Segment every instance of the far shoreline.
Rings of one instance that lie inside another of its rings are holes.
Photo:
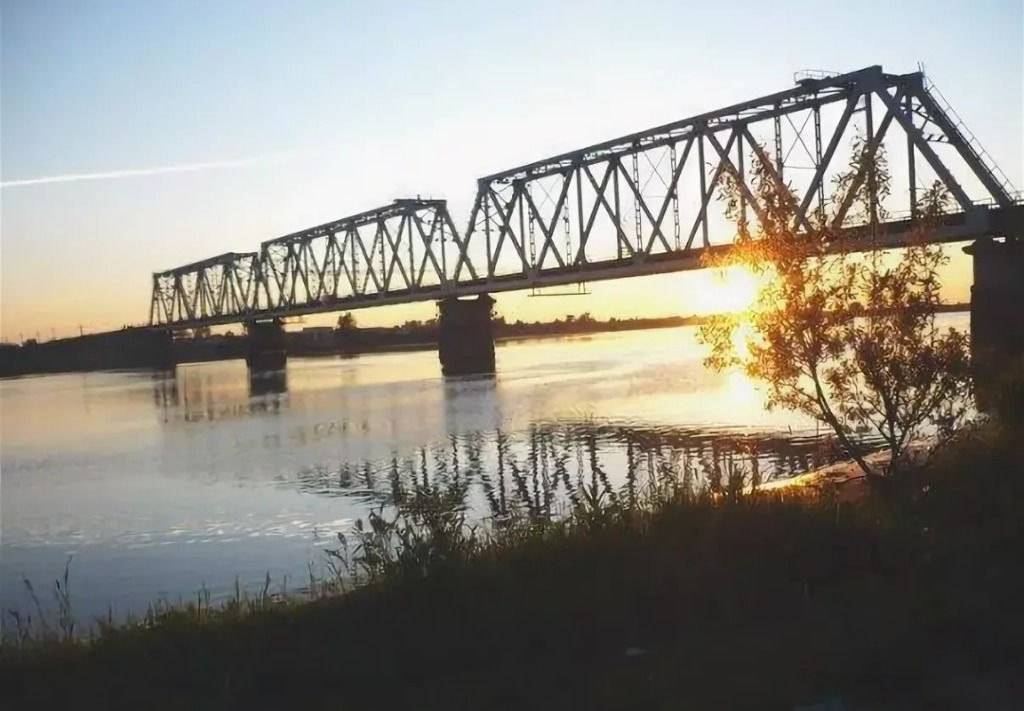
[[[286,332],[286,353],[289,358],[325,357],[331,356],[348,357],[367,354],[410,352],[437,349],[437,322],[433,319],[425,322],[411,321],[392,327],[312,327]],[[494,318],[494,340],[496,344],[627,331],[638,331],[703,325],[716,315],[704,315],[598,320],[585,313],[578,317],[572,316],[545,322],[508,322],[502,317]],[[101,372],[125,368],[78,368],[50,361],[43,367],[36,355],[54,347],[74,347],[74,342],[87,336],[38,342],[31,340],[21,345],[0,343],[0,380],[27,376],[77,372]],[[230,331],[215,335],[201,331],[176,337],[173,342],[171,360],[178,365],[241,359],[245,357],[245,337]],[[941,313],[969,312],[969,303],[943,304],[937,311]]]

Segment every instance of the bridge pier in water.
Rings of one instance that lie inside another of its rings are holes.
[[[284,329],[279,319],[264,321],[254,321],[246,323],[246,362],[250,372],[263,372],[284,370],[287,360]]]
[[[439,318],[438,344],[440,361],[443,375],[448,376],[478,374],[493,374],[495,370],[495,357],[492,316],[493,299],[486,293],[470,299],[447,298],[438,302]]]
[[[1024,358],[1024,255],[1024,237],[1008,237],[1001,241],[990,238],[979,239],[963,250],[973,257],[973,284],[971,290],[971,350],[980,407],[985,410],[986,392],[998,384],[998,376],[1012,361]]]
[[[149,365],[155,369],[167,371],[176,368],[177,360],[174,345],[173,331],[166,329],[160,329],[152,333],[146,339],[146,350],[148,354],[147,358]]]

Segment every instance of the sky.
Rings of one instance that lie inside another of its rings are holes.
[[[811,68],[848,71],[877,63],[897,74],[916,70],[919,61],[1016,187],[1024,187],[1024,9],[1015,0],[864,2],[579,2],[406,2],[3,0],[0,16],[0,333],[5,340],[103,330],[147,320],[152,272],[230,251],[253,251],[264,240],[416,194],[447,198],[457,226],[464,227],[478,176],[789,87],[795,71]],[[497,308],[506,318],[532,320],[588,311],[597,317],[715,312],[716,275],[700,272],[593,284],[587,297],[532,298],[525,294],[499,294]],[[433,304],[360,310],[359,324],[380,325],[433,316]],[[957,251],[945,274],[947,300],[968,300],[971,262]]]

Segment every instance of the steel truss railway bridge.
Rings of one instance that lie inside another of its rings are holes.
[[[918,227],[919,197],[924,187],[940,181],[956,206],[928,236],[939,243],[1003,237],[1019,256],[1019,238],[1024,237],[1024,201],[924,73],[890,74],[875,66],[844,74],[806,72],[795,76],[795,86],[783,91],[480,178],[466,228],[460,232],[444,200],[410,198],[263,242],[257,252],[223,254],[153,275],[150,327],[184,329],[233,323],[256,325],[294,316],[431,300],[441,303],[443,364],[445,304],[465,304],[459,297],[697,269],[708,251],[727,250],[735,231],[715,195],[727,179],[739,185],[741,217],[753,226],[764,210],[750,184],[754,168],[793,188],[799,205],[793,227],[802,232],[827,221],[845,249],[896,248],[907,245]],[[850,210],[857,187],[875,179],[865,160],[855,172],[853,182],[842,203],[829,203],[830,182],[849,167],[854,137],[863,141],[869,156],[884,149],[892,179],[892,192],[865,211]],[[472,330],[480,320],[463,309],[449,319]],[[1013,255],[1014,272],[996,279],[1024,282],[1024,263]]]

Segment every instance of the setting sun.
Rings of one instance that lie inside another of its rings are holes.
[[[725,268],[711,272],[711,296],[717,304],[717,313],[729,313],[742,311],[751,307],[756,299],[760,285],[760,279],[745,267],[738,266]]]

